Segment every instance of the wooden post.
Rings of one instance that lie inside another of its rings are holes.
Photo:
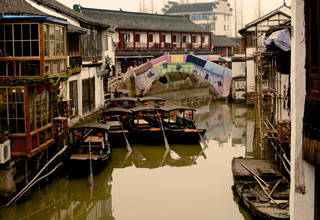
[[[29,93],[27,83],[25,83],[24,86],[24,104],[25,110],[24,108],[25,113],[25,117],[26,137],[26,150],[27,154],[31,154],[32,148],[32,138],[30,128],[30,122],[32,119],[30,121],[30,115],[29,98]]]
[[[162,48],[162,44],[161,46],[162,42],[162,38],[161,40],[162,36],[160,31],[159,34],[159,48],[161,51]]]
[[[173,44],[173,33],[171,31],[171,50],[173,50],[174,49]]]
[[[122,48],[122,43],[121,30],[119,30],[119,50],[123,49]]]
[[[147,50],[149,50],[149,32],[147,30]]]
[[[191,32],[191,48],[189,49],[193,50],[193,34]]]
[[[43,23],[39,23],[40,33],[39,40],[40,40],[39,44],[40,42],[40,77],[44,72],[45,74],[45,52],[44,35],[44,25]],[[49,34],[48,37],[49,39]]]
[[[180,49],[182,49],[182,33],[180,33]]]
[[[134,40],[133,45],[133,49],[136,50],[136,33],[137,32],[133,31],[133,42]]]
[[[203,36],[204,35],[200,34],[201,47],[201,51],[203,48]]]

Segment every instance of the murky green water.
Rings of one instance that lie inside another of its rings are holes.
[[[112,160],[104,170],[94,177],[94,189],[89,190],[87,178],[71,178],[67,176],[57,177],[52,180],[49,185],[34,187],[32,193],[25,201],[21,201],[7,208],[0,209],[1,219],[105,219],[128,220],[193,220],[197,219],[206,220],[227,220],[254,219],[238,203],[238,198],[232,191],[233,182],[231,168],[231,161],[233,157],[252,155],[253,122],[248,115],[253,111],[242,105],[207,100],[207,89],[190,89],[177,92],[172,92],[157,95],[167,98],[169,102],[191,106],[197,109],[196,122],[199,127],[208,129],[206,133],[208,148],[204,149],[204,145],[170,145],[171,150],[167,155],[164,146],[153,146],[133,145],[133,153],[128,155],[125,148],[113,149]]]

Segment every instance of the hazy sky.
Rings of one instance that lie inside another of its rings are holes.
[[[71,8],[75,4],[79,4],[84,7],[118,10],[120,8],[125,11],[139,11],[139,6],[140,0],[57,0]],[[242,0],[243,8],[244,24],[251,22],[253,18],[254,11],[256,7],[256,2],[259,0]],[[269,12],[282,5],[284,0],[261,0],[261,5],[262,11],[264,14]],[[156,7],[156,10],[160,12],[163,4],[163,0],[153,0]],[[147,5],[150,5],[151,0],[144,0]],[[291,0],[286,0],[287,5],[291,5]],[[212,2],[215,0],[203,0],[203,2]],[[234,0],[229,0],[233,8]],[[241,0],[238,0],[239,3]],[[179,0],[174,0],[177,1]]]

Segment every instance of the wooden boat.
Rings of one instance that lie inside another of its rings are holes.
[[[140,106],[130,109],[131,110],[133,114],[133,118],[134,132],[135,142],[154,144],[158,145],[163,143],[163,135],[160,123],[160,119],[162,110],[158,108],[150,106]]]
[[[121,97],[113,99],[111,103],[111,107],[120,107],[129,109],[134,107],[136,106],[137,98],[133,97]]]
[[[249,210],[256,219],[279,220],[290,219],[289,210],[289,199],[290,189],[289,191],[290,184],[272,164],[266,160],[262,159],[234,158],[232,161],[232,170],[234,182],[234,189],[240,198],[241,203]]]
[[[198,143],[200,139],[200,135],[204,135],[206,131],[205,129],[199,129],[195,126],[194,119],[193,120],[195,109],[187,107],[181,106],[167,106],[159,108],[163,111],[164,115],[162,119],[168,138],[169,143],[187,143],[191,144]]]
[[[110,124],[94,123],[84,123],[76,126],[70,130],[69,142],[70,144],[70,157],[69,161],[71,172],[75,172],[79,171],[82,173],[88,173],[90,167],[90,163],[92,164],[93,172],[95,172],[105,165],[111,157],[111,150],[110,145],[108,141],[108,133],[110,128]]]
[[[151,102],[155,103],[154,104],[153,106],[158,108],[164,105],[164,103],[166,100],[162,98],[157,97],[153,97],[147,96],[149,97],[141,97],[137,100],[139,101],[141,106],[150,106],[148,105],[152,106]]]
[[[101,122],[103,123],[107,123],[110,127],[109,131],[108,132],[109,138],[109,142],[112,147],[117,146],[121,147],[125,146],[126,142],[125,139],[125,135],[131,141],[134,126],[133,121],[133,112],[128,109],[117,107],[111,107],[113,108],[108,108],[102,111],[101,114]]]

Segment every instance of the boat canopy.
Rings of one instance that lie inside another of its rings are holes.
[[[152,97],[148,96],[150,97],[143,97],[139,98],[140,103],[141,102],[150,101],[165,101],[165,99],[157,97]]]
[[[128,113],[126,114],[131,114],[133,113],[129,110],[124,108],[118,107],[110,107],[112,108],[108,108],[102,111],[102,114],[112,114],[116,113],[121,114]]]
[[[72,128],[73,129],[89,128],[95,129],[99,129],[108,130],[110,129],[110,125],[108,124],[101,123],[95,122],[91,122],[93,123],[83,123],[79,124]]]
[[[137,100],[137,98],[133,97],[120,97],[113,100],[114,101],[132,101],[136,102]]]
[[[195,111],[197,110],[189,107],[183,106],[174,105],[176,106],[169,106],[161,107],[160,109],[167,112],[179,110],[186,111]]]
[[[149,106],[140,106],[130,109],[132,112],[136,112],[147,111],[157,111],[161,110],[160,108]]]

